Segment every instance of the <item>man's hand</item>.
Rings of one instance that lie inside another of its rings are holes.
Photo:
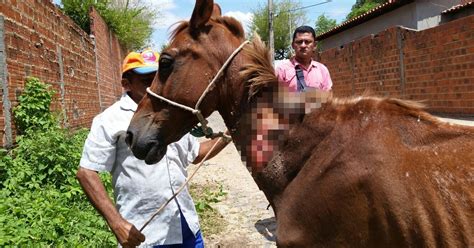
[[[135,226],[123,219],[118,225],[113,228],[113,231],[118,241],[124,248],[133,247],[139,246],[141,243],[145,241],[145,237]]]
[[[219,139],[219,137],[216,137],[211,140],[208,140],[200,143],[200,146],[199,150],[198,155],[192,163],[197,164],[201,162],[209,151],[210,151],[214,144],[221,140],[210,154],[207,159],[208,160],[210,159],[220,152],[229,142],[230,141],[225,141],[225,139]],[[229,131],[224,132],[228,135]]]
[[[124,247],[134,247],[139,245],[145,240],[145,236],[130,223],[123,218],[114,206],[106,191],[104,186],[97,172],[83,167],[80,167],[77,173],[77,177],[84,191],[91,202],[94,206],[105,219],[115,235],[120,244]]]

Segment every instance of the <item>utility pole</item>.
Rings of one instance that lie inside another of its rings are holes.
[[[272,0],[268,0],[269,20],[269,43],[271,59],[272,65],[274,61],[274,38],[273,21],[273,16],[274,18],[273,9],[273,2]]]

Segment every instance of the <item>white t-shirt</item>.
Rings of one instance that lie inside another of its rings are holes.
[[[160,206],[172,196],[185,181],[187,175],[186,166],[197,158],[199,148],[199,143],[196,138],[188,134],[178,141],[169,145],[166,154],[162,160],[153,165],[148,165],[143,161],[136,158],[132,153],[125,142],[125,134],[134,113],[138,105],[125,93],[120,100],[94,118],[91,129],[84,146],[80,166],[95,171],[107,171],[111,173],[116,205],[117,209],[123,217],[139,229]],[[199,229],[198,218],[192,199],[186,187],[178,196],[163,209],[143,231],[146,239],[142,246],[170,244],[178,244],[182,243],[180,215],[178,204],[192,232],[196,234]]]

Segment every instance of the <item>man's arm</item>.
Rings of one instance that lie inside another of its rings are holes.
[[[145,236],[133,225],[124,219],[122,217],[115,207],[107,193],[103,184],[97,172],[95,171],[80,167],[76,175],[84,191],[92,204],[105,219],[115,235],[119,243],[124,247],[133,247],[137,246],[145,240]]]
[[[193,160],[193,164],[197,164],[203,160],[206,155],[214,145],[214,144],[218,142],[218,143],[214,149],[210,154],[207,159],[207,160],[213,157],[219,153],[222,149],[226,147],[226,145],[230,142],[225,141],[225,139],[214,138],[214,139],[203,142],[200,143],[199,151],[198,155],[194,161]],[[228,131],[226,131],[227,136],[228,135]]]
[[[284,69],[281,67],[284,65],[280,64],[279,66],[275,68],[275,73],[279,82],[281,83],[285,83],[284,74]]]
[[[331,78],[330,75],[329,71],[326,66],[322,67],[323,70],[321,71],[323,76],[323,79],[322,90],[326,91],[330,91],[332,89],[333,83]]]

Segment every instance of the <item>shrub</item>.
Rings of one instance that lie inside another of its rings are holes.
[[[36,78],[30,77],[26,80],[24,92],[18,97],[18,105],[13,110],[14,117],[17,130],[21,133],[25,133],[29,129],[41,129],[43,130],[57,125],[57,122],[50,110],[50,105],[55,92],[49,88],[49,85],[45,84]]]
[[[141,1],[129,2],[130,1],[123,2],[104,0],[62,0],[62,9],[65,14],[69,16],[84,30],[90,34],[90,25],[89,10],[92,6],[97,10],[107,24],[110,29],[114,31],[121,43],[127,47],[128,49],[135,50],[143,47],[152,33],[152,29],[153,21],[157,15],[157,11],[149,6],[144,5],[147,3]]]
[[[16,138],[16,146],[10,151],[0,150],[0,208],[0,247],[44,247],[48,246],[59,247],[116,247],[115,238],[106,223],[89,202],[75,177],[82,151],[82,147],[88,132],[83,129],[72,132],[59,126],[57,120],[49,110],[49,106],[53,92],[43,83],[36,79],[30,78],[15,110],[15,120],[21,127],[24,132]],[[109,175],[101,175],[107,189],[111,190],[111,180]]]

